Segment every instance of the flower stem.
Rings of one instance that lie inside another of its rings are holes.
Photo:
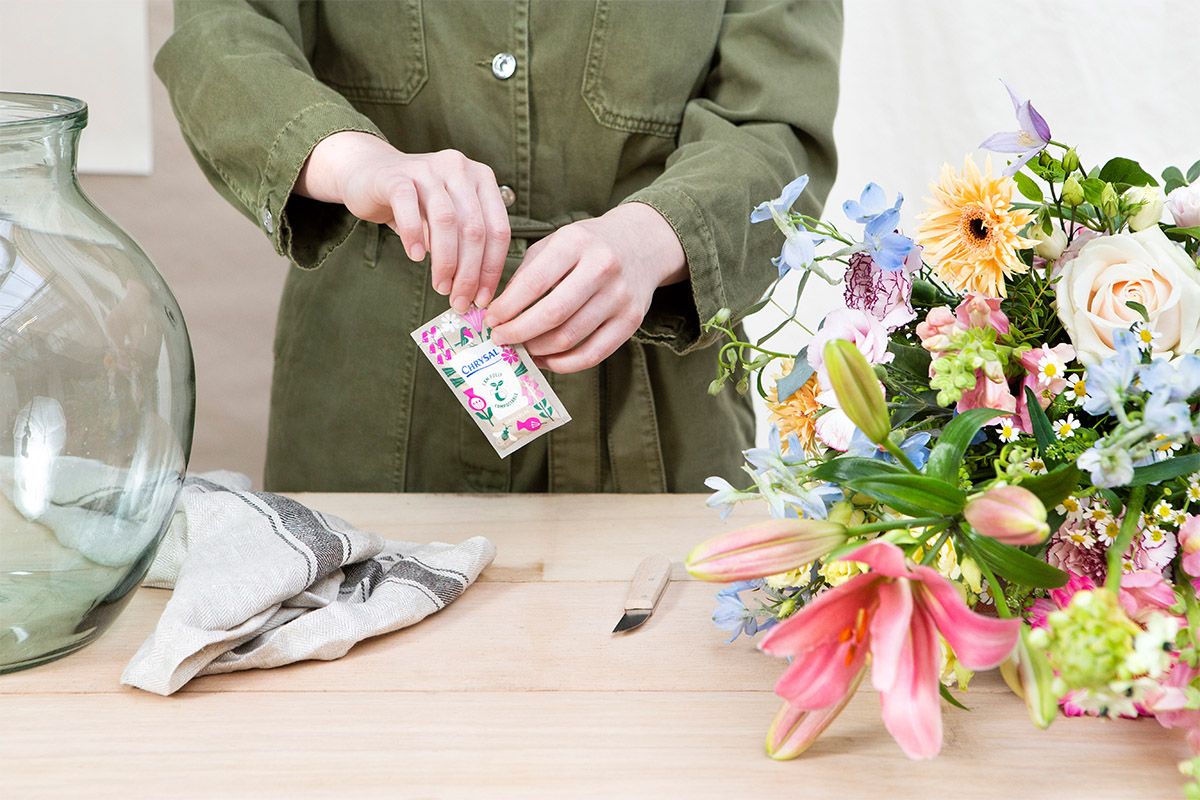
[[[968,538],[964,537],[962,541],[971,558],[976,563],[991,589],[998,616],[1002,618],[1010,618],[1014,615],[1008,605],[1008,600],[990,568]]]
[[[1120,587],[1122,568],[1122,557],[1129,547],[1136,532],[1138,520],[1142,510],[1146,494],[1146,486],[1141,485],[1132,487],[1130,497],[1125,508],[1125,514],[1117,536],[1106,554],[1107,564],[1107,575],[1104,588],[1116,592]]]
[[[893,530],[902,528],[907,529],[926,527],[944,521],[945,517],[927,517],[925,518],[900,518],[851,526],[847,528],[847,534],[852,536],[867,533]]]
[[[922,565],[928,566],[932,564],[950,536],[952,532],[947,529],[942,534],[932,548],[927,551],[921,561]]]
[[[909,458],[889,437],[882,444],[895,459],[910,472],[918,475],[920,471]]]

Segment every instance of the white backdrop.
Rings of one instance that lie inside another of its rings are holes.
[[[839,151],[839,171],[824,216],[848,232],[861,233],[841,212],[842,201],[857,197],[867,183],[875,180],[893,197],[898,190],[906,197],[901,221],[908,234],[943,161],[961,170],[964,156],[972,151],[981,167],[986,153],[975,149],[990,133],[1017,129],[1009,97],[999,79],[1004,79],[1045,117],[1056,141],[1075,145],[1085,166],[1100,164],[1116,154],[1134,158],[1156,177],[1171,163],[1186,170],[1200,155],[1200,1],[1184,0],[845,0],[846,31],[843,50],[841,100],[835,130]],[[810,319],[839,304],[841,287],[827,287],[814,275],[806,295]],[[772,341],[783,350],[796,353],[808,337],[792,325],[790,330]],[[772,329],[782,317],[766,309],[749,322],[752,336]],[[993,155],[997,173],[1005,156]],[[760,415],[760,439],[768,428]]]
[[[86,173],[149,175],[152,169],[150,88],[151,74],[146,0],[0,0],[0,90],[67,95],[85,100],[90,105],[87,134],[80,139],[79,170]]]

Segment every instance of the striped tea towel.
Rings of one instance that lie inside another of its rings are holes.
[[[175,590],[156,628],[125,668],[120,682],[162,695],[174,693],[193,677],[254,668],[269,668],[307,659],[330,660],[341,657],[358,641],[414,624],[457,598],[496,556],[493,544],[481,536],[457,544],[417,544],[387,540],[277,494],[249,491],[249,479],[236,473],[220,472],[186,478],[177,511],[143,585]]]

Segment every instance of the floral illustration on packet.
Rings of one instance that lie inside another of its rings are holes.
[[[498,345],[491,342],[491,330],[484,322],[484,311],[472,305],[464,314],[449,309],[412,332],[411,337],[488,439],[499,456],[503,458],[539,436],[569,422],[571,418],[540,371],[533,363],[522,345]]]

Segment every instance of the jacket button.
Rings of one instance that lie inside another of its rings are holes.
[[[509,78],[515,73],[516,67],[516,59],[511,53],[498,53],[492,60],[492,69],[493,73],[498,79],[505,80]]]
[[[273,234],[274,230],[273,218],[271,212],[265,206],[261,211],[261,218],[264,229],[269,234]]]
[[[516,200],[516,195],[514,190],[510,187],[506,185],[501,185],[499,188],[501,198],[507,208],[511,208]]]

